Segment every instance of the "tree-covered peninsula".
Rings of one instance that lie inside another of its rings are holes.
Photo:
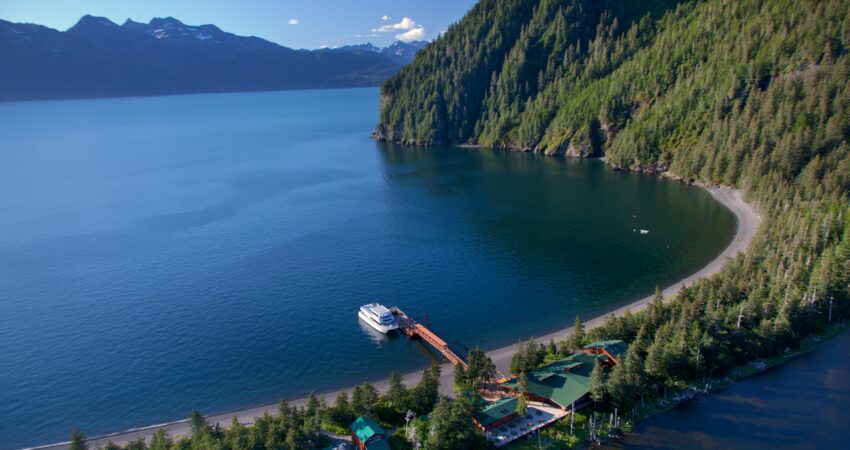
[[[412,145],[475,143],[485,147],[571,156],[602,156],[617,169],[660,173],[687,180],[738,187],[763,215],[760,232],[746,252],[727,264],[720,274],[683,289],[675,298],[656,302],[642,312],[608,320],[605,326],[588,332],[593,337],[631,342],[631,375],[611,374],[602,396],[624,407],[645,395],[662,396],[668,387],[691,385],[699,380],[723,378],[740,366],[789,353],[805,339],[850,316],[850,53],[850,3],[844,1],[742,0],[646,1],[626,0],[481,0],[467,15],[418,56],[415,62],[382,84],[380,117],[375,135],[378,139]]]

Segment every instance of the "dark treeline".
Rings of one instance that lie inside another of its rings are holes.
[[[392,448],[399,449],[413,448],[411,442],[418,443],[428,449],[445,450],[460,448],[486,448],[484,437],[471,422],[482,401],[477,395],[458,395],[455,401],[439,394],[440,367],[436,363],[424,370],[420,382],[411,387],[404,386],[401,375],[394,373],[390,375],[388,389],[381,394],[369,383],[354,388],[350,394],[341,391],[331,405],[323,399],[311,394],[303,407],[294,407],[282,400],[276,414],[264,414],[251,425],[240,424],[235,416],[227,427],[211,424],[196,410],[190,414],[191,435],[177,438],[172,437],[164,430],[159,430],[148,440],[141,438],[121,446],[110,442],[101,448],[108,450],[283,450],[318,449],[327,447],[331,442],[329,434],[347,436],[352,422],[359,416],[369,417],[389,428],[397,428],[397,432],[389,437]],[[495,371],[493,364],[480,349],[476,348],[469,353],[470,370],[457,378],[462,383],[458,392],[472,393],[468,389],[490,379]],[[71,436],[71,450],[91,449],[81,431],[73,430]]]
[[[762,215],[761,229],[746,253],[726,265],[720,274],[683,289],[674,299],[656,301],[644,312],[609,319],[606,324],[562,345],[568,350],[594,339],[623,339],[632,345],[624,365],[596,379],[595,400],[627,407],[639,396],[729,373],[737,366],[784,353],[831,323],[848,319],[850,302],[850,59],[850,3],[839,0],[800,2],[791,0],[613,1],[552,0],[526,1],[481,0],[467,16],[382,87],[382,107],[376,136],[409,144],[476,143],[489,147],[583,156],[604,154],[610,165],[627,170],[666,172],[685,179],[739,187]],[[545,361],[551,350],[530,344],[515,360],[515,370],[527,371]]]
[[[423,143],[467,141],[508,148],[586,154],[604,152],[610,164],[634,170],[667,170],[681,177],[742,187],[764,216],[762,228],[747,254],[726,265],[721,274],[682,290],[673,302],[656,301],[646,312],[609,320],[604,327],[588,332],[588,338],[621,338],[633,344],[625,371],[643,373],[639,380],[611,373],[611,389],[622,390],[621,380],[680,383],[703,376],[722,376],[737,365],[784,352],[831,321],[847,318],[850,241],[847,192],[850,185],[850,54],[850,3],[839,1],[808,2],[780,1],[686,1],[653,23],[648,15],[635,21],[633,2],[542,1],[529,3],[484,1],[418,60],[384,85],[380,129],[389,139]],[[488,80],[465,76],[465,71],[451,71],[455,55],[466,55],[470,66],[478,66],[477,53],[486,53]],[[455,93],[472,89],[482,94],[475,114],[454,119]],[[528,363],[518,359],[518,369],[543,361],[539,351],[526,352]],[[420,124],[440,124],[431,134],[420,134]],[[489,31],[488,39],[470,40],[481,28]],[[658,11],[663,2],[642,2]],[[425,93],[438,98],[433,104],[422,98]],[[501,19],[513,25],[486,26]]]
[[[738,366],[796,349],[803,339],[850,317],[850,60],[850,1],[830,0],[814,2],[740,0],[668,1],[606,0],[481,0],[468,15],[383,86],[378,138],[417,144],[473,142],[486,146],[572,155],[604,155],[610,164],[627,170],[667,171],[685,179],[737,186],[762,214],[761,229],[746,253],[726,264],[721,273],[681,290],[672,300],[659,297],[643,312],[608,319],[602,327],[582,331],[559,345],[525,345],[512,364],[514,373],[525,372],[596,339],[621,339],[631,344],[626,359],[607,373],[597,369],[591,379],[591,396],[600,408],[627,410],[642,396],[653,396],[709,378],[722,378]],[[282,407],[280,417],[266,416],[249,428],[235,423],[227,431],[198,420],[192,436],[173,442],[163,435],[151,442],[124,448],[309,448],[323,444],[319,428],[342,431],[355,415],[371,415],[386,424],[401,425],[408,410],[414,411],[416,439],[427,448],[472,448],[484,444],[470,422],[479,400],[466,394],[451,402],[437,394],[438,369],[428,369],[417,387],[404,387],[397,376],[389,392],[379,395],[367,385],[327,406],[318,400],[304,408]],[[484,354],[470,355],[471,369],[454,377],[459,390],[474,389],[493,375]]]

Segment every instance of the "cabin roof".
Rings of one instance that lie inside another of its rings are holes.
[[[475,415],[475,419],[481,426],[486,427],[516,412],[518,400],[513,397],[506,397],[489,404],[482,408],[480,412]]]
[[[361,442],[366,443],[371,438],[376,435],[382,435],[386,436],[386,432],[376,423],[371,419],[364,417],[359,417],[351,424],[350,429]],[[373,448],[370,444],[369,448]]]
[[[540,368],[527,374],[528,385],[528,392],[536,396],[548,399],[564,408],[570,406],[574,401],[578,401],[589,392],[588,386],[591,371],[598,360],[605,357],[598,355],[578,353]],[[514,378],[504,383],[504,386],[516,391],[519,387],[519,378]]]
[[[626,356],[628,349],[628,344],[621,340],[601,340],[589,344],[584,347],[586,349],[596,349],[603,350],[618,360],[619,363],[621,359]]]

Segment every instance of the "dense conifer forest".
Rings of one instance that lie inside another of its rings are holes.
[[[469,13],[383,86],[377,138],[414,145],[474,143],[485,147],[573,156],[602,156],[617,169],[669,174],[683,179],[738,187],[762,215],[761,229],[750,247],[716,275],[683,289],[672,299],[659,298],[642,312],[609,318],[603,327],[580,331],[559,345],[524,345],[511,366],[523,373],[596,339],[623,339],[631,344],[624,363],[593,377],[592,396],[598,410],[630,411],[640,399],[664,396],[668,390],[725,377],[737,367],[797,349],[802,340],[850,317],[850,36],[850,1],[738,0],[646,1],[632,0],[481,0]],[[460,394],[454,402],[437,396],[437,367],[425,371],[421,384],[407,389],[396,376],[391,391],[380,396],[367,387],[326,407],[315,399],[306,408],[292,409],[282,404],[280,417],[264,417],[250,428],[234,423],[230,430],[220,430],[193,416],[194,436],[175,442],[162,435],[149,448],[314,448],[324,443],[318,427],[341,428],[357,414],[373,415],[401,427],[404,410],[429,415],[430,425],[419,419],[419,440],[427,448],[472,448],[483,444],[470,422],[477,400]],[[481,353],[478,375],[461,372],[454,381],[460,391],[478,385],[492,370]]]
[[[640,334],[641,373],[652,381],[681,382],[706,375],[721,376],[735,366],[793,349],[802,338],[850,315],[850,218],[848,206],[850,167],[850,3],[838,0],[816,2],[707,0],[679,2],[597,1],[572,0],[510,1],[482,0],[458,23],[382,87],[382,107],[377,137],[407,144],[477,143],[486,147],[582,156],[603,155],[614,168],[666,173],[689,180],[737,186],[763,215],[762,228],[747,252],[728,264],[720,274],[681,291],[674,301],[658,302],[645,312],[613,320],[591,335],[633,342]]]
[[[420,55],[415,62],[383,84],[377,139],[416,145],[471,143],[492,148],[575,156],[603,156],[614,168],[666,174],[686,180],[739,187],[762,215],[762,226],[752,245],[718,275],[692,285],[666,301],[660,298],[643,312],[609,319],[605,325],[571,340],[620,338],[631,343],[628,361],[607,376],[597,394],[608,406],[631,407],[638,397],[663,394],[661,390],[729,374],[736,366],[787,353],[805,339],[850,316],[850,55],[850,3],[838,0],[800,2],[791,0],[605,1],[561,0],[521,1],[482,0],[458,23]]]

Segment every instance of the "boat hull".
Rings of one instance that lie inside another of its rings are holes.
[[[397,323],[391,326],[387,326],[376,322],[372,319],[365,313],[362,310],[358,312],[358,317],[372,328],[384,334],[391,332],[398,329],[398,325]]]

